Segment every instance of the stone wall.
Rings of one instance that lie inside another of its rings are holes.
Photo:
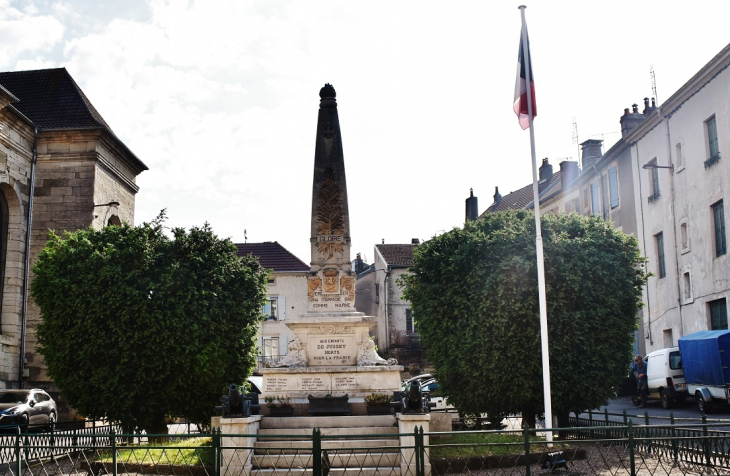
[[[29,199],[30,177],[34,131],[29,125],[19,119],[17,115],[4,108],[0,110],[0,192],[7,205],[6,216],[7,235],[4,270],[0,274],[2,278],[2,311],[0,319],[0,388],[18,387],[19,360],[25,251],[27,222],[26,218]]]

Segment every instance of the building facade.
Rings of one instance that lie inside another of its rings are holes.
[[[730,287],[730,263],[727,253],[727,202],[730,197],[730,163],[725,155],[730,154],[730,73],[730,45],[727,46],[625,138],[631,147],[634,180],[637,184],[634,197],[639,225],[637,235],[651,273],[644,297],[645,304],[644,335],[647,351],[676,345],[678,338],[698,331],[728,328],[727,300]]]
[[[398,349],[402,352],[419,349],[415,318],[412,313],[410,302],[404,299],[402,295],[403,290],[397,282],[413,263],[413,251],[419,243],[419,239],[413,239],[411,244],[381,244],[375,245],[373,264],[357,275],[356,310],[370,316],[376,316],[378,324],[375,339],[379,352],[384,355],[392,355],[399,359],[391,350]],[[408,360],[407,356],[401,356],[400,361]]]
[[[258,258],[261,265],[271,271],[267,289],[267,302],[262,311],[264,320],[259,328],[257,339],[257,345],[259,349],[259,361],[261,366],[276,362],[286,357],[289,342],[293,340],[295,336],[294,332],[286,325],[287,318],[295,318],[307,312],[308,300],[307,277],[311,268],[277,242],[236,244],[238,251],[238,256],[252,255]]]
[[[0,388],[39,387],[46,389],[58,400],[57,390],[46,374],[42,357],[36,351],[37,342],[33,328],[40,318],[39,310],[27,293],[33,263],[47,241],[48,231],[52,230],[59,234],[91,226],[100,228],[108,224],[134,223],[135,196],[138,191],[135,178],[147,168],[114,133],[65,69],[58,69],[0,73],[0,222],[0,264],[2,307],[1,315]]]

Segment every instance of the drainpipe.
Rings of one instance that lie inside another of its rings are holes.
[[[643,202],[644,198],[641,185],[642,183],[641,176],[642,170],[640,162],[639,149],[638,143],[636,141],[631,145],[634,145],[636,149],[638,176],[640,210],[642,233],[642,241],[645,254],[647,252],[646,243],[646,236],[644,224]],[[648,336],[651,344],[653,347],[653,340],[651,328],[651,313],[650,308],[649,285],[647,280],[645,287],[647,310],[647,318]]]
[[[675,170],[671,168],[670,185],[670,200],[672,220],[675,255],[676,283],[677,287],[677,298],[680,326],[680,337],[684,336],[683,324],[682,307],[681,280],[679,262],[679,256],[681,251],[677,244],[676,214],[674,188],[674,182]],[[669,164],[673,165],[671,153],[671,139],[669,123],[669,117],[665,117],[667,145],[667,151]],[[661,114],[661,109],[659,109],[658,114]]]
[[[24,388],[24,380],[23,380],[25,365],[26,332],[27,324],[28,298],[30,265],[30,248],[32,224],[36,166],[37,164],[37,155],[38,127],[34,126],[34,137],[31,167],[30,186],[28,211],[27,220],[27,228],[25,246],[24,269],[24,278],[21,325],[20,342],[19,363],[18,382],[19,388]]]
[[[384,306],[385,328],[385,334],[388,354],[390,351],[390,342],[389,319],[388,294],[388,285],[390,278],[391,267],[387,266],[385,270],[386,271],[384,281]]]

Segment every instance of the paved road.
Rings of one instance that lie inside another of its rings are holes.
[[[671,409],[663,409],[659,401],[650,401],[645,408],[639,408],[634,406],[629,396],[612,400],[605,406],[594,412],[594,418],[603,418],[604,409],[608,409],[609,414],[618,414],[616,415],[609,415],[610,420],[622,420],[621,416],[625,410],[628,418],[632,419],[636,423],[645,423],[645,412],[649,415],[650,424],[670,424],[670,416],[673,412],[676,423],[701,423],[701,415],[694,400],[690,398],[683,404],[679,404]],[[730,406],[725,407],[720,407],[714,412],[708,416],[708,422],[723,422],[727,421],[730,425]],[[582,414],[581,417],[586,419],[586,414]],[[730,429],[729,427],[723,429]]]

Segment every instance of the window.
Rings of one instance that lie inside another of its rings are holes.
[[[272,361],[276,361],[280,357],[279,352],[279,337],[263,337],[263,356],[265,362]]]
[[[714,115],[705,122],[707,134],[709,158],[704,163],[705,169],[710,167],[719,161],[720,156],[719,151],[716,120]]]
[[[685,303],[692,300],[691,276],[689,271],[685,271],[683,274],[683,302]]]
[[[682,149],[682,145],[681,143],[677,143],[675,148],[675,152],[677,168],[680,169],[684,167],[684,162]]]
[[[651,203],[656,200],[660,197],[660,191],[658,173],[658,169],[654,168],[649,169],[649,178],[651,195],[648,198],[648,202]],[[657,165],[657,159],[655,158],[649,162],[649,164]]]
[[[669,365],[670,369],[674,370],[678,370],[683,368],[682,364],[681,355],[679,351],[672,351],[669,355]],[[675,345],[669,345],[665,347],[672,347]]]
[[[673,347],[673,340],[672,329],[664,329],[663,332],[663,344],[665,348]]]
[[[656,242],[657,256],[657,273],[659,278],[662,279],[666,277],[665,257],[664,252],[663,233],[658,233],[660,234],[655,235]]]
[[[379,288],[380,288],[379,283],[375,283],[375,303],[378,304],[380,303]]]
[[[728,329],[727,309],[726,298],[720,299],[708,302],[711,330],[721,330]]]
[[[412,310],[408,307],[405,312],[406,312],[406,331],[410,333],[415,331],[415,325],[412,314]]]
[[[595,215],[600,214],[600,203],[599,184],[597,180],[590,184],[591,202],[591,213]]]
[[[262,314],[266,317],[266,320],[278,320],[278,297],[269,297],[265,305],[264,303]]]
[[[682,253],[689,251],[688,225],[686,219],[681,222],[680,227],[681,249]]]
[[[575,213],[579,211],[579,197],[575,198],[565,202],[565,212],[568,213]]]
[[[727,250],[726,243],[726,237],[724,216],[723,201],[721,200],[712,206],[714,224],[715,246],[715,256],[718,257],[726,254]]]
[[[617,168],[618,167],[614,166],[609,169],[608,175],[609,183],[610,203],[611,209],[618,207],[619,203],[619,193],[617,172]]]

